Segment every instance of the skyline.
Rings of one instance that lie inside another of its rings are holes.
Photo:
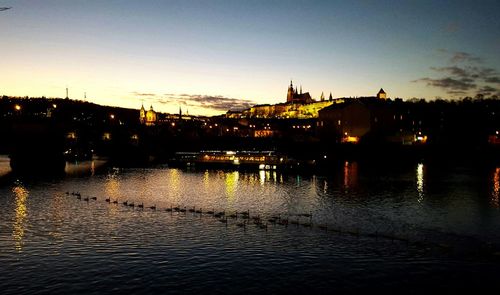
[[[317,99],[323,91],[326,97],[331,91],[334,97],[373,96],[382,86],[391,98],[438,98],[451,99],[479,94],[500,95],[500,60],[497,53],[500,49],[500,3],[483,0],[480,6],[471,1],[376,1],[356,1],[351,3],[322,1],[233,2],[229,1],[150,2],[106,1],[69,2],[61,1],[0,1],[0,7],[13,7],[0,12],[0,38],[2,42],[2,70],[0,74],[0,95],[63,97],[68,86],[71,99],[83,99],[85,91],[89,102],[140,109],[142,101],[147,108],[151,103],[157,111],[175,113],[181,108],[191,114],[212,115],[224,113],[229,109],[259,104],[284,102],[290,80]]]

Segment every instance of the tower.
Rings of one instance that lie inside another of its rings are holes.
[[[69,94],[68,87],[66,87],[66,99],[69,99]]]
[[[332,94],[330,91],[329,97],[329,101],[332,101],[333,99]]]
[[[295,91],[294,93],[293,85],[292,80],[288,89],[287,96],[287,102],[292,102],[294,97]]]
[[[140,111],[140,122],[141,124],[145,124],[146,120],[146,112],[144,107],[142,103]]]
[[[320,101],[324,101],[325,100],[324,93],[322,92],[320,97]]]
[[[376,95],[378,99],[385,99],[387,98],[387,94],[386,93],[383,89],[382,87],[377,94],[378,95]]]

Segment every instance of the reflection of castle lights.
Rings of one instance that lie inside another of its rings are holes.
[[[423,163],[419,163],[417,167],[416,174],[417,182],[418,202],[422,202],[424,198],[424,167]]]
[[[496,168],[494,173],[493,176],[493,187],[492,191],[491,200],[492,205],[496,208],[499,208],[500,206],[500,167],[498,168]]]
[[[235,193],[237,188],[239,177],[239,171],[235,171],[230,173],[226,173],[225,178],[226,195],[229,200],[233,200],[235,197]]]
[[[24,233],[25,229],[25,223],[27,214],[26,201],[28,195],[28,191],[23,187],[19,185],[13,188],[13,192],[15,196],[16,205],[15,212],[15,218],[13,226],[13,230],[12,235],[14,239],[15,243],[15,247],[18,252],[22,251]]]

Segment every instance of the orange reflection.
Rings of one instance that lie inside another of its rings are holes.
[[[15,216],[12,235],[14,239],[15,243],[15,248],[18,252],[22,251],[23,244],[23,240],[26,224],[25,226],[27,214],[26,200],[29,193],[22,185],[18,185],[12,189],[15,196],[15,205],[16,203],[15,212]]]
[[[344,176],[343,186],[346,191],[350,188],[357,186],[358,178],[358,167],[356,162],[350,163],[347,160],[344,164],[344,170],[343,168]]]
[[[500,206],[500,167],[497,167],[494,172],[493,175],[493,187],[491,197],[491,201],[492,205],[496,208],[499,208]]]
[[[170,196],[172,196],[173,197],[171,201],[177,204],[181,198],[181,194],[180,189],[181,189],[180,178],[180,173],[178,169],[169,169],[168,172],[168,184],[171,190],[171,192]]]
[[[226,173],[225,178],[225,182],[226,194],[227,198],[229,201],[233,201],[235,197],[235,193],[238,185],[239,176],[239,172],[237,171],[233,171],[235,172]]]
[[[106,196],[116,200],[119,196],[120,186],[120,182],[117,180],[115,175],[109,175],[105,183],[105,190]]]

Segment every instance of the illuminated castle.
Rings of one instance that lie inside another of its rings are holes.
[[[305,104],[314,102],[314,101],[309,93],[310,92],[302,93],[302,85],[300,88],[300,92],[297,91],[296,87],[294,91],[292,80],[291,82],[287,93],[287,103],[296,103]]]
[[[333,104],[342,102],[342,100],[337,99],[333,99],[331,92],[328,100],[326,100],[322,92],[319,102],[312,98],[309,92],[303,93],[300,86],[300,90],[294,89],[292,80],[288,88],[286,102],[272,105],[268,104],[262,105],[256,105],[248,109],[238,112],[229,112],[225,115],[230,118],[290,118],[301,119],[318,118],[318,111]]]
[[[140,111],[140,115],[139,119],[141,124],[145,124],[147,126],[152,126],[156,124],[157,122],[157,113],[156,113],[151,104],[150,110],[146,111],[143,105],[142,104]]]

